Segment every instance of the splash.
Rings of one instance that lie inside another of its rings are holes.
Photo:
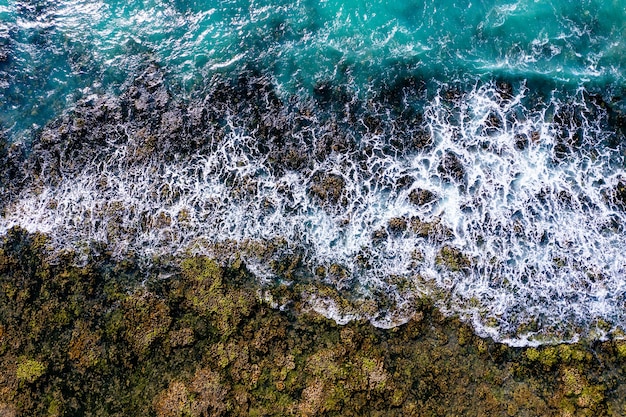
[[[418,83],[408,82],[393,95],[363,100],[344,95],[340,112],[335,97],[326,105],[324,90],[316,99],[278,99],[266,77],[241,78],[234,84],[215,79],[205,97],[184,104],[171,97],[158,70],[151,68],[124,95],[91,96],[46,129],[24,165],[24,187],[13,192],[0,220],[1,234],[14,226],[50,234],[57,248],[87,253],[97,244],[121,258],[132,252],[146,259],[173,254],[205,253],[226,261],[238,250],[260,280],[318,280],[358,300],[374,300],[376,308],[344,312],[333,300],[315,293],[307,297],[314,308],[341,322],[361,317],[381,327],[394,327],[410,319],[414,297],[430,296],[443,311],[471,322],[478,333],[515,346],[601,337],[624,327],[625,204],[621,145],[610,128],[606,104],[581,89],[566,101],[556,92],[547,97],[531,97],[524,83],[514,87],[493,82],[477,84],[463,91],[439,83],[432,93]],[[271,262],[293,258],[300,266],[297,274],[285,278]],[[255,245],[275,247],[271,253],[249,249]],[[236,250],[219,251],[226,245]]]

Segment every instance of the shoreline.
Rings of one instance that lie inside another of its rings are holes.
[[[513,86],[497,79],[465,90],[452,87],[428,93],[423,81],[409,77],[383,90],[371,101],[360,101],[338,86],[320,84],[314,100],[282,100],[270,79],[250,71],[231,78],[213,77],[195,99],[187,102],[168,86],[165,70],[151,64],[119,95],[89,95],[72,110],[45,126],[30,149],[4,145],[0,155],[7,162],[0,178],[0,234],[17,225],[33,232],[51,233],[55,248],[74,250],[88,259],[89,251],[112,251],[117,260],[134,251],[147,260],[165,255],[190,253],[206,255],[227,264],[245,246],[249,252],[242,257],[259,280],[319,281],[365,306],[366,313],[341,317],[330,303],[327,313],[342,322],[351,317],[366,317],[379,327],[392,327],[408,319],[413,312],[402,309],[424,294],[434,298],[440,307],[473,323],[478,333],[515,344],[572,341],[601,327],[597,339],[618,332],[625,318],[618,305],[623,297],[620,283],[626,196],[621,170],[621,113],[601,98],[582,93],[563,102],[553,96],[537,97],[523,84]],[[366,305],[371,301],[382,308],[375,312]]]

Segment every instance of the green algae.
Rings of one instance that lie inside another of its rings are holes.
[[[24,359],[17,364],[16,376],[18,380],[24,380],[31,383],[35,381],[39,378],[45,373],[46,369],[45,365],[38,361],[30,359]]]
[[[7,372],[0,373],[0,410],[4,415],[183,416],[255,415],[259,416],[316,415],[341,416],[375,415],[396,416],[428,416],[445,415],[486,416],[564,415],[581,416],[623,415],[626,408],[624,343],[620,341],[602,343],[549,346],[523,349],[511,348],[476,336],[468,325],[444,316],[427,300],[415,300],[413,320],[390,330],[378,329],[359,319],[342,326],[315,313],[299,295],[306,291],[333,299],[340,308],[361,313],[367,310],[330,287],[310,284],[278,285],[258,290],[239,257],[229,265],[221,265],[209,258],[188,256],[170,268],[167,280],[156,274],[146,280],[131,258],[119,263],[103,257],[94,257],[87,266],[77,266],[71,253],[55,259],[48,250],[45,237],[13,229],[0,247],[0,364]],[[281,311],[271,305],[290,305]]]

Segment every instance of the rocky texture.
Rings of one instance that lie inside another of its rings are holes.
[[[4,136],[0,131],[0,163],[2,167],[0,171],[0,216],[6,204],[8,204],[15,195],[22,187],[25,177],[22,168],[25,158],[25,154],[24,147],[18,144],[12,145],[8,144]],[[1,131],[2,126],[0,126]]]
[[[336,174],[316,173],[312,178],[311,185],[309,191],[309,193],[321,201],[322,205],[330,204],[334,205],[339,203],[346,205],[347,201],[341,199],[344,192],[345,181],[341,176]]]
[[[421,300],[411,322],[388,331],[357,321],[341,326],[310,311],[299,290],[279,285],[260,292],[250,285],[250,276],[241,260],[224,267],[205,257],[183,258],[166,279],[153,274],[144,284],[133,260],[113,264],[105,258],[93,258],[91,263],[82,267],[72,266],[72,254],[51,258],[46,238],[13,228],[0,247],[0,367],[0,411],[2,415],[169,416],[274,416],[297,415],[357,416],[361,415],[410,416],[460,415],[469,416],[588,416],[623,415],[626,409],[622,382],[625,378],[626,344],[620,341],[583,345],[566,345],[521,349],[510,348],[474,336],[470,328],[454,319],[445,318],[426,300]],[[466,263],[450,248],[440,258],[447,267]],[[341,296],[318,287],[318,292],[340,300]]]
[[[363,171],[370,169],[366,161],[376,152],[396,157],[421,150],[432,143],[432,138],[426,130],[422,116],[413,109],[397,109],[392,118],[379,108],[382,102],[388,104],[407,94],[419,95],[421,88],[415,79],[402,82],[374,100],[361,100],[331,86],[320,85],[315,94],[320,100],[304,101],[294,98],[286,100],[279,98],[270,79],[250,69],[230,78],[218,75],[191,93],[178,91],[176,86],[169,85],[166,72],[156,64],[146,64],[143,70],[123,87],[120,94],[94,94],[83,98],[73,107],[41,129],[28,148],[20,145],[9,146],[0,139],[0,161],[4,164],[0,179],[0,193],[13,197],[25,190],[36,191],[42,187],[58,185],[63,178],[72,178],[85,173],[102,173],[106,169],[93,161],[116,161],[116,166],[105,167],[112,172],[138,170],[215,152],[225,135],[242,133],[260,139],[251,142],[246,152],[250,158],[264,161],[272,175],[279,176],[294,170],[304,176],[317,175],[321,185],[311,192],[318,195],[320,204],[341,204],[335,190],[343,186],[335,181],[329,192],[324,191],[327,179],[338,179],[336,174],[313,171],[329,158],[343,157],[352,160]],[[373,135],[384,140],[385,146],[376,150],[369,143]],[[339,102],[345,102],[345,106],[334,106]],[[228,184],[229,178],[219,178]]]
[[[583,416],[624,415],[626,345],[622,342],[523,349],[514,349],[475,337],[467,325],[441,315],[429,300],[412,300],[413,318],[408,324],[386,331],[357,320],[341,326],[312,312],[312,299],[333,304],[344,316],[373,314],[385,308],[384,294],[355,304],[349,299],[350,277],[340,264],[315,269],[322,282],[259,288],[235,252],[243,246],[267,260],[273,272],[290,280],[299,273],[299,256],[272,257],[270,245],[250,242],[223,248],[231,262],[223,266],[208,258],[189,257],[162,263],[155,259],[147,277],[133,258],[113,263],[102,249],[89,263],[77,266],[75,253],[53,254],[45,237],[13,229],[0,245],[0,415],[146,415],[169,416],[270,415],[413,416],[444,415],[560,415]],[[421,94],[421,85],[410,79],[381,92],[380,102],[393,106],[393,117],[386,119],[376,111],[376,103],[361,103],[330,85],[320,84],[314,104],[280,102],[267,80],[257,74],[244,74],[232,80],[213,79],[203,97],[183,101],[170,91],[159,68],[150,65],[120,96],[95,96],[84,99],[70,112],[44,128],[30,155],[17,145],[0,144],[3,167],[0,179],[0,207],[22,190],[57,184],[64,176],[74,176],[123,146],[122,167],[143,166],[152,159],[175,160],[197,152],[209,152],[231,130],[229,115],[236,114],[244,129],[262,137],[250,155],[267,159],[270,169],[278,173],[296,170],[312,178],[309,194],[327,209],[342,205],[347,192],[344,178],[335,172],[312,171],[329,157],[348,156],[357,169],[368,170],[367,158],[375,153],[396,156],[426,149],[434,139],[422,127],[421,115],[400,106],[406,94]],[[451,239],[452,231],[437,223],[399,216],[371,235],[374,241],[407,232],[442,243]],[[565,108],[554,116],[558,131],[554,152],[556,160],[567,158],[571,147],[580,146],[581,109]],[[471,267],[471,260],[453,246],[444,245],[436,257],[438,267],[460,273]],[[447,151],[437,168],[442,180],[461,185],[467,180],[459,155]],[[426,190],[413,189],[408,198],[417,207],[433,203],[438,197]],[[542,140],[538,131],[516,139],[520,151]],[[608,197],[621,209],[626,199],[622,181]],[[385,147],[373,148],[363,140],[368,135],[385,135]],[[414,180],[407,177],[389,187],[409,188]],[[488,128],[495,132],[503,120],[492,116]],[[457,101],[462,93],[450,89],[444,98]],[[317,136],[310,135],[314,115],[325,120],[315,126]],[[613,123],[624,125],[622,113],[612,112]],[[501,87],[503,100],[510,96],[509,87]],[[248,189],[222,178],[232,188]],[[368,267],[367,253],[358,261]]]
[[[416,188],[410,192],[409,197],[410,202],[418,206],[423,206],[437,200],[437,195],[431,191],[426,189]]]

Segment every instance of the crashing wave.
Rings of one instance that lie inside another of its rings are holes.
[[[443,85],[430,89],[411,79],[378,96],[362,99],[322,83],[311,98],[279,97],[265,76],[243,75],[233,82],[215,76],[201,98],[184,102],[170,94],[157,67],[148,68],[121,96],[95,95],[82,100],[76,108],[45,128],[30,153],[14,165],[14,182],[3,181],[3,195],[7,195],[0,220],[0,233],[14,226],[49,233],[56,247],[87,253],[96,246],[106,248],[120,259],[132,251],[146,259],[172,254],[203,253],[227,262],[240,255],[261,280],[316,281],[336,289],[361,307],[343,311],[334,300],[319,294],[306,296],[313,308],[341,321],[365,317],[381,328],[399,325],[410,319],[415,298],[430,296],[443,311],[473,323],[478,333],[512,345],[575,340],[581,337],[601,338],[624,325],[625,213],[626,197],[621,144],[609,122],[610,107],[581,89],[572,97],[532,97],[524,83],[512,86],[494,82],[477,84],[463,91]],[[287,275],[276,263],[296,264]]]

